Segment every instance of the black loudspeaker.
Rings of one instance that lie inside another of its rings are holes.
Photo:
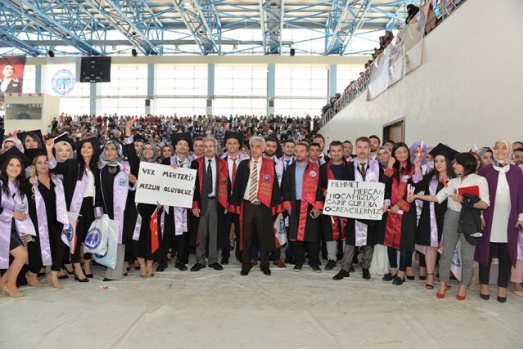
[[[270,108],[274,107],[274,100],[269,100],[269,107],[272,107]]]
[[[207,107],[212,107],[212,101],[214,101],[210,98],[208,98],[206,104]]]
[[[92,56],[94,57],[82,57],[81,60],[80,78],[80,82],[110,82],[111,57]]]
[[[150,107],[151,103],[151,100],[149,99],[145,99],[145,105],[146,107]]]
[[[295,50],[296,49],[292,48],[290,50],[290,56],[295,56]]]
[[[132,56],[135,57],[137,56],[137,50],[136,49],[132,49],[131,53],[132,51]]]
[[[53,51],[51,50],[49,50],[48,53],[49,57],[53,58],[55,55]]]

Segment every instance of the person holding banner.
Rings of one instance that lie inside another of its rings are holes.
[[[374,251],[374,246],[377,242],[377,221],[373,220],[363,220],[347,218],[347,243],[342,260],[342,264],[340,272],[332,278],[336,281],[350,276],[350,269],[352,265],[355,252],[358,248],[363,251],[362,270],[362,277],[367,280],[371,278],[370,269]],[[388,184],[392,181],[384,175],[384,171],[378,161],[370,158],[371,148],[370,139],[366,137],[360,137],[355,141],[357,157],[348,166],[348,180],[359,182],[379,182]],[[390,204],[390,191],[386,189],[384,198],[384,205],[381,209],[382,212],[386,212]],[[384,186],[387,189],[391,186]]]
[[[158,221],[162,211],[161,205],[141,203],[135,204],[135,191],[129,191],[126,206],[124,228],[124,233],[128,234],[127,230],[132,229],[132,249],[138,262],[141,278],[147,278],[154,277],[153,262],[159,259],[161,250],[159,248],[161,240],[161,225],[153,222],[154,220]],[[136,152],[134,142],[137,138],[131,136],[131,127],[137,119],[133,119],[126,122],[124,154],[127,156],[131,169],[131,173],[139,175],[140,162],[156,163],[159,156],[159,149],[152,143],[147,141],[141,146],[138,155]],[[133,254],[126,251],[126,259]]]
[[[130,190],[134,190],[134,185],[136,182],[136,177],[131,173],[130,164],[124,160],[123,153],[123,148],[120,142],[115,139],[110,139],[105,142],[99,158],[100,164],[99,173],[97,177],[95,204],[95,215],[97,219],[106,214],[118,223],[118,237],[117,260],[115,268],[107,268],[106,274],[104,281],[120,280],[126,273],[126,268],[124,263],[125,251],[125,237],[123,236],[124,214],[128,192]]]
[[[320,184],[322,188],[323,202],[327,196],[328,180],[349,180],[348,164],[343,157],[343,144],[339,141],[332,141],[329,146],[330,161],[320,166]],[[322,214],[322,228],[326,242],[328,261],[324,270],[332,270],[337,264],[337,250],[338,241],[342,241],[343,249],[339,252],[342,253],[345,244],[346,234],[347,220],[343,218],[335,216],[331,216]]]
[[[81,249],[88,231],[95,218],[94,211],[94,198],[96,190],[95,179],[98,173],[97,163],[99,146],[97,138],[91,138],[80,141],[74,144],[74,148],[78,151],[76,159],[68,159],[63,162],[58,162],[54,156],[53,151],[55,140],[50,138],[46,143],[48,164],[50,171],[54,174],[59,174],[63,176],[65,198],[70,220],[69,224],[72,229],[72,233],[69,243],[72,255],[71,258],[74,268],[75,280],[82,282],[89,282],[88,278],[93,278],[90,267],[90,261],[92,257],[89,253],[84,254],[84,269],[82,269],[81,262]]]
[[[34,241],[27,246],[29,257],[28,265],[29,271],[26,278],[31,286],[41,286],[36,277],[41,267],[51,266],[51,270],[47,276],[48,282],[51,287],[60,289],[64,286],[59,282],[58,275],[67,251],[67,239],[64,233],[69,225],[63,184],[60,178],[54,175],[50,175],[47,160],[47,153],[45,149],[40,148],[35,150],[28,150],[29,156],[33,158],[29,173],[29,179],[31,187],[31,193],[29,203],[29,213],[37,234]]]
[[[321,188],[319,184],[319,179],[320,167],[316,164],[308,161],[308,145],[305,143],[298,143],[295,148],[296,160],[286,170],[284,175],[282,188],[283,206],[289,216],[289,241],[292,241],[295,266],[294,271],[301,271],[303,265],[305,260],[305,251],[307,248],[309,259],[309,264],[314,271],[321,272],[319,265],[319,250],[320,232],[319,228],[320,222],[318,218],[320,216],[323,205]]]
[[[24,168],[30,165],[29,159],[15,147],[0,156],[0,162],[1,166],[0,175],[0,269],[6,270],[0,279],[0,290],[7,295],[13,298],[18,298],[25,295],[18,290],[16,285],[17,277],[24,266],[28,258],[28,253],[26,247],[26,243],[32,240],[32,236],[36,235],[34,227],[28,215],[28,205],[27,188],[28,184],[25,178]],[[8,262],[11,255],[15,259],[10,263]]]
[[[232,188],[234,188],[235,179],[237,174],[237,168],[242,161],[249,159],[249,156],[241,152],[240,151],[240,147],[244,140],[243,134],[226,131],[224,137],[226,152],[220,157],[226,161],[227,161],[230,185],[231,189],[229,192],[229,201],[232,194]],[[224,236],[221,247],[222,249],[222,255],[221,264],[225,265],[229,264],[229,261],[232,242],[229,241],[231,226],[234,225],[234,238],[237,260],[241,262],[241,257],[239,245],[240,227],[239,216],[232,212],[227,212],[225,215],[225,229]]]
[[[271,275],[269,264],[269,255],[275,248],[275,238],[273,222],[273,217],[283,211],[281,196],[274,161],[262,156],[265,149],[265,139],[254,135],[249,141],[251,152],[251,160],[240,162],[231,200],[229,210],[240,215],[240,224],[241,228],[240,243],[242,254],[242,266],[241,275],[246,276],[250,271],[251,267],[249,251],[255,242],[258,246],[261,260],[260,269],[267,276]]]
[[[216,139],[211,136],[203,137],[204,156],[196,159],[191,163],[191,168],[197,171],[192,212],[195,217],[198,228],[196,240],[197,244],[196,253],[196,264],[190,269],[193,273],[206,267],[206,255],[208,250],[208,265],[215,270],[219,271],[224,269],[218,262],[218,250],[219,242],[223,240],[223,235],[225,232],[225,214],[229,204],[230,183],[227,162],[216,155],[217,143]]]
[[[173,255],[176,250],[176,260],[175,267],[181,271],[186,271],[187,267],[189,252],[189,233],[191,226],[192,215],[185,207],[165,207],[163,220],[165,221],[164,232],[162,240],[160,259],[156,271],[161,272],[167,268],[169,250],[174,242]],[[176,133],[171,136],[172,144],[175,148],[175,154],[170,158],[165,159],[161,164],[168,165],[174,168],[190,168],[191,162],[196,158],[188,153],[192,144],[192,139],[190,133]]]
[[[384,174],[392,180],[391,195],[390,203],[391,207],[388,214],[385,230],[385,234],[384,245],[388,247],[388,256],[390,268],[390,272],[384,276],[382,280],[387,281],[393,281],[393,285],[402,285],[405,280],[405,276],[407,268],[412,261],[412,255],[415,245],[416,215],[416,209],[411,209],[411,204],[407,202],[408,187],[412,182],[412,178],[416,169],[420,169],[420,159],[418,158],[415,166],[412,165],[409,158],[409,148],[404,142],[399,142],[394,145],[388,167],[385,169]],[[397,251],[400,251],[400,265],[398,270],[397,259]]]

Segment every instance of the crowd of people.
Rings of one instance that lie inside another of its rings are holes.
[[[340,260],[341,267],[332,279],[341,280],[350,276],[359,265],[364,279],[371,279],[370,269],[376,244],[386,246],[389,269],[382,279],[398,286],[414,278],[413,259],[419,262],[419,276],[429,291],[435,287],[435,275],[439,273],[438,298],[443,298],[449,287],[451,264],[458,240],[461,244],[461,277],[456,299],[465,300],[467,290],[480,284],[480,298],[489,299],[490,266],[494,257],[499,260],[497,301],[505,303],[510,280],[515,294],[523,297],[523,143],[498,140],[493,147],[460,152],[440,143],[431,149],[421,140],[409,146],[402,142],[380,141],[378,136],[360,137],[354,141],[332,141],[327,147],[321,134],[302,134],[298,125],[308,129],[312,120],[260,118],[273,121],[267,124],[255,118],[159,118],[95,118],[96,125],[78,118],[53,120],[46,140],[39,130],[18,133],[3,140],[0,161],[1,212],[0,289],[10,297],[22,297],[18,285],[42,286],[39,277],[46,275],[50,287],[63,288],[61,281],[71,274],[79,282],[88,282],[92,276],[92,255],[85,250],[86,238],[93,222],[105,215],[117,223],[117,260],[114,267],[108,267],[104,282],[122,279],[134,266],[143,278],[149,278],[169,267],[171,261],[180,272],[187,272],[190,253],[196,254],[196,263],[189,268],[193,273],[207,267],[219,271],[234,258],[241,262],[241,275],[246,276],[258,262],[262,273],[271,275],[270,260],[278,269],[293,265],[294,271],[301,271],[306,263],[316,272],[336,269]],[[158,163],[177,169],[184,168],[197,170],[192,208],[173,207],[135,202],[136,185],[141,162]],[[323,210],[330,180],[385,183],[385,192],[381,220],[344,218],[326,214]],[[155,211],[160,215],[159,234],[151,234],[151,221]],[[274,226],[284,227],[288,242],[279,240]],[[68,235],[72,215],[77,236],[71,242]],[[244,128],[242,133],[226,130],[224,123],[236,130]],[[103,131],[100,137],[93,137],[95,129]],[[169,139],[162,136],[166,127]]]

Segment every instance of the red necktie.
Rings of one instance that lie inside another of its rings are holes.
[[[231,158],[231,159],[233,162],[232,175],[232,179],[231,186],[233,189],[235,180],[237,169],[236,158]]]

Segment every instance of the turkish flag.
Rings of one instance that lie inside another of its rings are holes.
[[[159,248],[158,227],[158,210],[157,207],[151,217],[150,222],[151,243],[151,253],[153,253]]]

